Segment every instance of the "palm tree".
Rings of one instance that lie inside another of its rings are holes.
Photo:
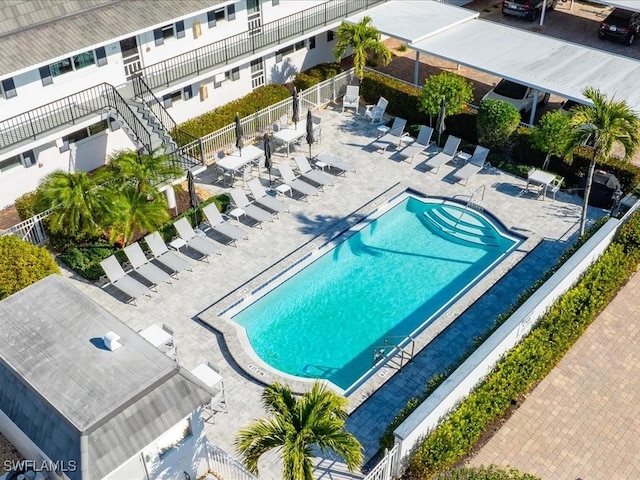
[[[53,209],[52,213],[49,218],[49,227],[52,233],[63,233],[68,236],[85,239],[97,236],[102,233],[101,221],[112,211],[114,197],[113,192],[108,189],[104,188],[85,172],[68,173],[62,170],[56,170],[45,177],[38,190],[37,199],[38,208],[42,211],[49,209]]]
[[[153,193],[156,186],[166,180],[175,178],[185,175],[181,168],[171,164],[162,147],[161,147],[148,154],[141,154],[132,150],[123,150],[116,152],[110,156],[107,167],[102,174],[101,179],[106,177],[121,184],[128,182],[134,185],[137,191],[147,193]]]
[[[118,195],[114,203],[115,207],[106,220],[110,242],[128,245],[138,233],[155,230],[169,219],[166,201],[163,195],[158,193],[151,196],[147,193],[138,191],[133,185],[127,185],[118,191]]]
[[[337,62],[338,62],[350,47],[353,52],[353,63],[356,75],[361,81],[364,75],[364,69],[367,60],[370,54],[381,56],[383,65],[387,65],[391,60],[391,51],[380,41],[380,34],[377,28],[370,24],[373,20],[366,15],[358,24],[342,23],[338,28],[336,33],[337,41],[333,51]]]
[[[329,450],[339,454],[345,461],[350,472],[361,466],[363,457],[361,445],[355,437],[344,429],[347,414],[346,410],[347,400],[316,381],[311,390],[297,400],[288,386],[276,383],[265,388],[262,397],[264,408],[272,415],[268,418],[257,420],[250,426],[240,431],[236,440],[236,446],[248,470],[258,476],[258,459],[266,452],[275,448],[280,449],[283,463],[283,478],[287,480],[313,480],[312,448],[313,444],[322,451]]]
[[[582,92],[593,104],[593,106],[580,105],[574,108],[569,126],[570,127],[569,136],[565,157],[568,161],[572,160],[576,148],[593,143],[593,156],[590,162],[587,174],[580,228],[580,237],[584,234],[586,221],[587,209],[596,163],[606,161],[610,156],[615,143],[619,143],[626,149],[624,158],[627,162],[632,159],[640,145],[640,119],[637,113],[633,111],[625,101],[617,101],[610,99],[603,93],[596,89],[588,87]]]

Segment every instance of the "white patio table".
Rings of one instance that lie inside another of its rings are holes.
[[[546,196],[547,190],[552,181],[556,178],[555,174],[541,170],[536,169],[528,174],[526,189],[529,190],[529,185],[540,185],[544,187],[543,196],[543,201]]]
[[[301,138],[306,135],[306,123],[300,121],[295,128],[284,128],[277,131],[273,133],[273,137],[276,138],[282,142],[287,145],[287,156],[290,152],[290,146],[294,143]]]
[[[160,326],[156,324],[153,324],[148,327],[140,331],[139,334],[157,348],[168,344],[173,338],[171,334],[166,331]]]

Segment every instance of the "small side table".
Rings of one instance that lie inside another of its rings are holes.
[[[285,184],[281,184],[277,186],[275,190],[279,193],[283,195],[284,195],[289,192],[289,196],[292,196],[292,190],[290,186]]]
[[[465,163],[469,161],[471,159],[472,155],[468,153],[464,152],[460,152],[457,154],[458,158],[462,159]]]
[[[377,137],[379,138],[381,137],[390,131],[390,127],[389,127],[385,125],[382,125],[377,127]]]
[[[401,136],[399,140],[399,147],[407,146],[413,143],[416,140],[412,137],[408,136]]]
[[[239,208],[235,208],[229,212],[229,216],[233,218],[237,221],[239,222],[241,217],[245,216],[245,212],[243,209]]]
[[[324,171],[330,166],[324,162],[320,161],[316,161],[315,164],[315,166],[323,171]]]
[[[185,247],[187,244],[182,238],[178,237],[170,242],[169,241],[169,246],[178,251],[183,247]]]

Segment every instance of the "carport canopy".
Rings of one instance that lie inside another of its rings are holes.
[[[627,10],[636,12],[640,12],[640,0],[624,0],[620,1],[596,0],[591,0],[592,2],[617,8],[621,8]]]
[[[475,12],[433,1],[416,2],[408,0],[393,0],[367,11],[373,23],[382,34],[407,41],[409,48],[416,51],[416,63],[420,52],[513,81],[546,92],[579,102],[589,104],[582,92],[587,87],[593,87],[618,100],[625,100],[635,111],[640,112],[640,90],[637,86],[640,75],[640,62],[607,52],[488,21],[478,19]],[[354,23],[360,20],[363,14],[346,19]],[[460,10],[470,13],[465,16]]]

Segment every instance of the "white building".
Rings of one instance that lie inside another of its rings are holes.
[[[244,95],[266,83],[284,83],[298,72],[319,63],[333,60],[334,30],[345,17],[381,3],[386,0],[153,0],[15,0],[0,8],[0,128],[0,208],[12,204],[17,197],[35,189],[44,176],[56,169],[90,171],[103,164],[110,153],[123,148],[150,150],[163,145],[169,153],[177,147],[168,133],[175,125]],[[177,159],[187,168],[202,159],[178,155]]]

